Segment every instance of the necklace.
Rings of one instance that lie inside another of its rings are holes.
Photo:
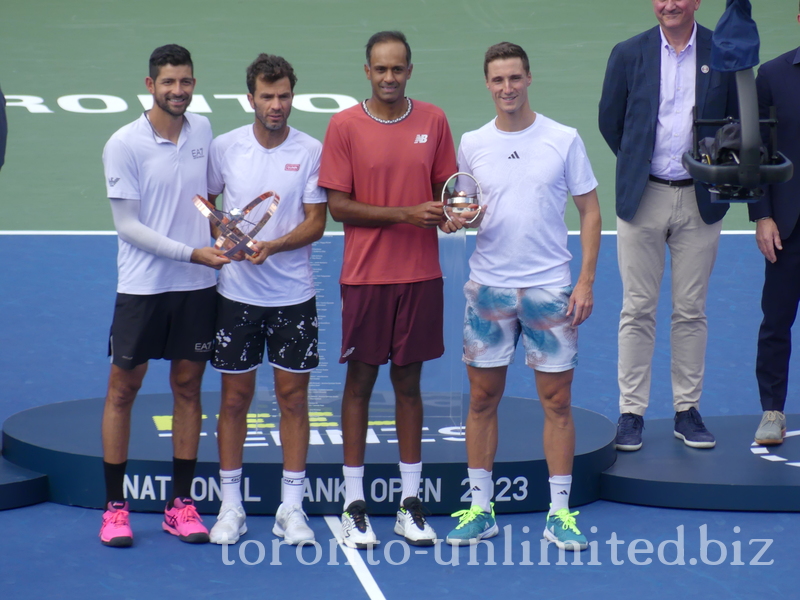
[[[412,102],[410,98],[406,98],[407,104],[407,109],[405,113],[401,116],[395,119],[391,120],[387,120],[381,119],[373,115],[369,110],[367,106],[367,100],[362,101],[362,107],[366,114],[374,120],[380,123],[385,124],[393,124],[401,121],[408,117],[412,109]]]

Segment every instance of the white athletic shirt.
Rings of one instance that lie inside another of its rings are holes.
[[[108,197],[140,201],[139,219],[144,225],[165,236],[194,248],[208,247],[210,239],[210,223],[191,202],[196,194],[207,196],[207,160],[212,134],[208,118],[187,112],[177,145],[159,136],[144,115],[115,132],[104,147],[103,159]],[[216,278],[215,271],[206,266],[173,260],[155,255],[120,239],[118,243],[118,293],[149,295],[173,291],[186,291],[214,287]]]
[[[273,191],[281,197],[276,212],[256,236],[258,240],[272,240],[287,234],[298,226],[305,218],[303,205],[326,202],[325,190],[317,186],[318,180],[322,143],[306,134],[291,127],[286,140],[276,148],[266,149],[256,140],[252,125],[246,125],[218,137],[212,142],[209,163],[208,185],[210,194],[223,194],[223,210],[227,212],[235,207],[242,208],[264,192]],[[220,294],[229,299],[251,305],[271,307],[299,304],[313,297],[315,292],[310,264],[311,245],[290,251],[277,253],[268,257],[262,265],[254,265],[248,261],[233,262],[224,266],[220,273],[217,289]],[[256,224],[272,201],[268,198],[250,212],[247,220]]]
[[[569,285],[571,281],[569,262],[572,257],[567,248],[568,231],[564,219],[568,194],[581,195],[592,191],[597,185],[582,141],[576,130],[562,125],[538,113],[534,123],[522,132],[506,132],[498,130],[493,120],[481,128],[463,135],[458,154],[458,170],[470,173],[480,182],[486,211],[478,232],[475,250],[470,259],[470,279],[482,285],[505,288],[558,287]]]

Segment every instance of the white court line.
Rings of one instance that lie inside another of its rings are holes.
[[[341,521],[339,517],[333,516],[325,516],[324,519],[330,530],[337,540],[338,544],[365,590],[371,600],[386,600],[384,595],[378,586],[358,550],[347,547],[342,540],[341,531]]]

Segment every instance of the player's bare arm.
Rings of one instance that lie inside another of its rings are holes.
[[[591,314],[593,309],[593,285],[595,277],[601,237],[601,229],[602,225],[600,208],[596,189],[585,194],[574,196],[574,202],[579,212],[580,222],[580,235],[582,251],[582,261],[580,273],[569,301],[567,316],[573,316],[572,326],[577,326],[584,322]]]
[[[319,203],[315,204],[303,204],[304,212],[304,220],[294,229],[282,237],[269,241],[259,241],[255,244],[258,252],[246,258],[255,265],[264,263],[268,257],[277,253],[289,251],[304,247],[320,239],[324,232],[326,221],[326,203]]]
[[[380,207],[352,200],[351,194],[335,190],[327,189],[328,203],[331,215],[335,221],[362,227],[379,227],[401,223],[407,223],[422,228],[429,228],[438,226],[444,217],[443,206],[441,202],[431,201],[412,206],[402,207]]]

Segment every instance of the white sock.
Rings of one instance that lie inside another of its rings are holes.
[[[306,471],[295,472],[283,470],[283,474],[281,492],[282,503],[288,505],[302,505],[303,494]]]
[[[402,498],[401,502],[407,498],[412,497],[418,497],[421,478],[422,464],[421,462],[411,464],[400,462],[399,467],[402,483]]]
[[[491,499],[493,495],[493,490],[492,471],[487,471],[484,469],[476,469],[468,468],[468,474],[469,478],[472,502],[472,506],[479,506],[483,512],[491,513]]]
[[[237,504],[242,504],[242,498],[240,486],[242,473],[242,468],[232,470],[220,470],[222,504],[230,503]]]
[[[354,467],[343,466],[343,473],[345,480],[345,496],[344,509],[346,509],[353,501],[365,499],[363,489],[364,466]]]
[[[569,496],[571,489],[572,475],[554,475],[549,478],[551,502],[551,506],[549,514],[555,514],[559,509],[569,508]]]

